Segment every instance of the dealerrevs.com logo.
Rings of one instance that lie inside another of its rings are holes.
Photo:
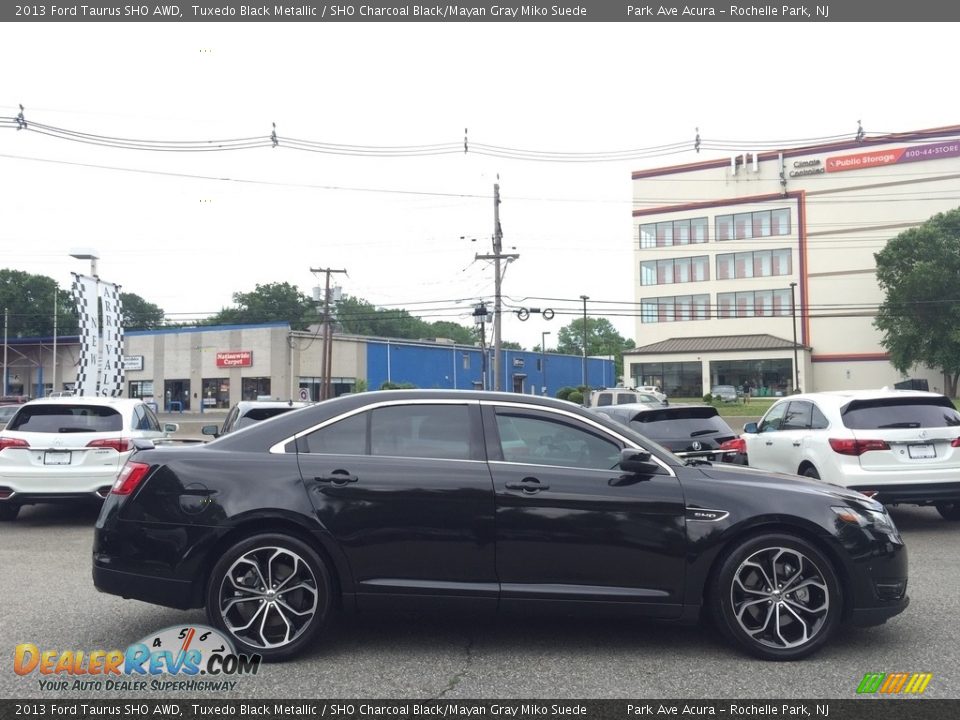
[[[169,627],[128,646],[125,650],[42,650],[34,643],[23,643],[16,646],[14,654],[14,672],[21,677],[36,676],[40,690],[55,692],[62,691],[115,691],[119,692],[156,691],[227,691],[236,689],[238,681],[230,678],[242,675],[255,675],[259,669],[262,656],[237,654],[231,642],[216,629],[200,625]]]
[[[890,694],[923,694],[933,677],[932,673],[914,673],[898,672],[896,673],[867,673],[862,680],[856,690],[857,694],[871,694],[875,693]]]

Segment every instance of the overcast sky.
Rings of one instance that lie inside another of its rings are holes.
[[[273,122],[281,137],[368,147],[462,144],[465,127],[471,142],[519,149],[576,153],[623,150],[690,141],[697,126],[705,139],[770,141],[854,134],[858,118],[868,133],[906,131],[958,123],[952,92],[956,49],[956,25],[844,24],[453,24],[369,23],[171,24],[75,23],[0,25],[5,62],[0,79],[0,115],[15,116],[22,102],[26,120],[104,136],[158,140],[214,140],[270,135]],[[0,128],[0,242],[5,267],[49,275],[66,288],[72,271],[88,271],[88,264],[68,256],[78,246],[100,251],[99,275],[162,307],[175,320],[215,312],[258,283],[288,281],[308,293],[316,281],[309,267],[345,268],[350,275],[337,278],[345,292],[384,306],[405,305],[410,311],[469,323],[469,305],[493,295],[493,268],[473,255],[491,252],[493,186],[499,174],[504,250],[521,254],[505,275],[507,303],[557,309],[554,320],[505,318],[504,337],[533,347],[546,329],[554,334],[579,311],[581,294],[600,301],[634,301],[630,170],[729,155],[719,151],[622,162],[540,162],[458,153],[424,157],[361,157],[296,151],[286,147],[199,153],[118,150]],[[633,319],[610,317],[622,335],[634,337]]]

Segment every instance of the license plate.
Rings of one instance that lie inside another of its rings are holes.
[[[908,445],[908,454],[910,458],[917,459],[936,458],[936,453],[934,445],[930,444],[915,444],[913,445]]]
[[[71,451],[46,451],[44,455],[44,465],[69,465],[71,462]]]

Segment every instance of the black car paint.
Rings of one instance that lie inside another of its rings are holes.
[[[857,494],[816,481],[729,466],[683,465],[676,457],[620,425],[568,403],[541,398],[462,391],[393,391],[341,397],[228,435],[204,446],[138,451],[133,460],[151,465],[150,473],[131,497],[109,496],[98,520],[93,555],[95,585],[106,592],[180,608],[201,607],[210,570],[225,548],[251,532],[279,531],[305,539],[329,560],[344,608],[425,608],[425,602],[465,609],[544,608],[602,610],[691,621],[698,618],[709,578],[728,547],[755,532],[787,530],[807,538],[830,557],[844,583],[845,615],[862,624],[880,622],[904,609],[909,599],[881,601],[872,585],[875,578],[907,579],[907,554],[903,544],[842,523],[829,507],[858,505]],[[567,413],[582,422],[599,425],[650,451],[662,470],[646,477],[618,471],[584,471],[502,462],[490,405],[478,406],[481,458],[476,460],[384,459],[366,456],[307,456],[294,452],[297,443],[286,443],[284,452],[266,452],[305,429],[374,403],[410,400],[516,404]],[[530,478],[546,472],[550,487],[539,492],[506,488],[506,482]],[[317,481],[337,471],[361,479],[357,482]],[[584,472],[599,478],[589,493],[583,491]],[[693,519],[696,508],[720,512],[709,519]],[[442,512],[425,508],[426,501],[441,503]]]

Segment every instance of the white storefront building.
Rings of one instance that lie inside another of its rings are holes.
[[[756,395],[777,395],[799,388],[806,391],[870,388],[893,384],[905,378],[890,363],[873,320],[884,295],[876,280],[874,253],[901,232],[960,205],[960,125],[771,152],[749,153],[691,164],[640,171],[633,173],[635,294],[639,309],[636,327],[636,349],[625,353],[624,372],[629,383],[659,385],[672,395],[698,396],[717,384],[737,385]],[[945,387],[940,372],[921,367],[911,369],[908,377],[927,380],[931,390]]]

